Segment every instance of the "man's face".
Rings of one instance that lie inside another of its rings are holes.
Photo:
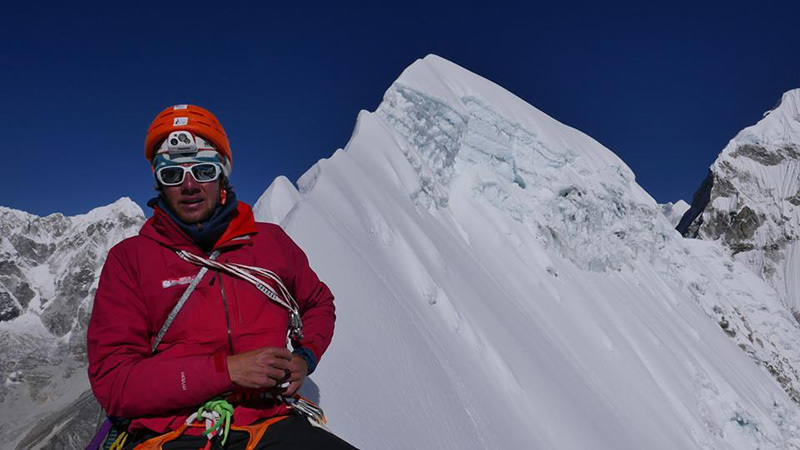
[[[179,219],[185,223],[190,224],[202,222],[208,219],[213,213],[220,201],[221,183],[221,177],[213,181],[203,183],[197,182],[190,173],[186,173],[182,184],[174,186],[162,186],[163,194],[167,204]],[[186,167],[193,164],[181,164]]]

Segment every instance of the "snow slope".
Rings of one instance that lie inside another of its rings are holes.
[[[337,294],[338,322],[334,342],[305,391],[327,409],[332,429],[362,448],[615,448],[764,448],[800,448],[800,411],[788,394],[794,384],[779,386],[776,373],[797,382],[799,328],[774,290],[714,243],[681,239],[653,199],[637,185],[630,169],[610,151],[583,133],[559,123],[498,86],[432,54],[410,66],[389,89],[375,112],[361,112],[349,144],[315,165],[297,181],[298,191],[284,178],[277,178],[256,204],[257,218],[281,223],[309,254],[312,265]]]

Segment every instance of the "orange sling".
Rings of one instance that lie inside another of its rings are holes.
[[[283,416],[277,416],[258,423],[246,426],[230,426],[231,431],[242,431],[247,432],[250,436],[245,450],[254,450],[263,437],[269,427],[274,424],[289,417],[287,414]],[[186,424],[177,429],[159,436],[157,436],[137,445],[133,450],[163,450],[163,445],[176,439],[182,435],[188,427],[204,428],[204,425],[194,423],[190,425]]]

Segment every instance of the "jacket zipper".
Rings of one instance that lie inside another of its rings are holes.
[[[216,273],[218,277],[220,285],[222,300],[224,308],[227,328],[227,332],[229,347],[230,354],[234,354],[234,350],[232,338],[231,324],[229,314],[228,306],[225,293],[224,285],[220,271]]]

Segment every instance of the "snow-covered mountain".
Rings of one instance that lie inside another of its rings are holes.
[[[742,262],[776,289],[787,306],[795,312],[800,321],[800,221],[800,88],[784,93],[776,108],[766,113],[763,119],[756,124],[743,130],[729,142],[712,166],[707,180],[698,192],[692,210],[683,218],[681,230],[688,235],[715,241],[726,247],[736,260]]]
[[[310,168],[294,185],[285,177],[276,178],[254,206],[259,219],[280,223],[308,254],[311,264],[337,295],[337,329],[332,346],[303,390],[326,409],[332,429],[361,448],[418,448],[422,449],[509,448],[800,449],[800,327],[785,305],[783,296],[716,241],[684,239],[673,229],[680,203],[663,210],[635,181],[634,174],[617,156],[590,137],[555,120],[500,87],[433,54],[413,64],[391,85],[375,112],[361,111],[349,144]],[[2,412],[3,437],[22,448],[67,448],[81,437],[52,431],[92,428],[92,400],[85,393],[86,371],[75,369],[71,378],[58,379],[62,401],[39,408],[53,411],[36,426]],[[63,321],[49,321],[25,288],[3,282],[12,297],[7,311],[28,311],[2,324],[3,329],[51,338]],[[36,381],[13,379],[18,393]],[[41,291],[34,282],[26,281],[34,293]],[[24,430],[23,435],[9,433],[13,426]],[[48,359],[32,351],[26,358]]]
[[[71,217],[56,214],[40,217],[0,206],[0,343],[0,442],[13,443],[22,439],[29,430],[54,411],[74,403],[89,387],[85,371],[86,363],[85,335],[98,276],[109,249],[120,240],[136,233],[143,223],[144,215],[140,208],[127,197],[112,204],[92,210],[87,214]],[[68,418],[80,417],[79,411],[73,408]]]
[[[773,288],[730,257],[717,243],[682,239],[653,199],[635,183],[634,175],[620,159],[593,139],[556,121],[496,85],[434,55],[411,65],[389,89],[375,112],[361,112],[348,146],[317,164],[298,180],[297,192],[288,180],[279,177],[256,204],[258,218],[281,223],[309,254],[313,265],[338,296],[338,327],[333,346],[313,377],[317,392],[335,430],[365,448],[800,448],[798,405],[786,393],[796,396],[800,358],[797,325]]]
[[[690,209],[690,205],[682,200],[680,200],[674,203],[670,202],[660,205],[662,212],[667,218],[673,227],[677,226],[684,215]]]

